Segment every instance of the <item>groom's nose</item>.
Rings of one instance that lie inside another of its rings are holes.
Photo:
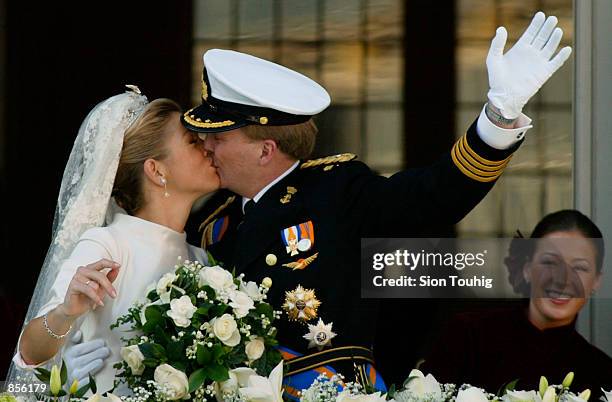
[[[212,136],[213,138],[214,134],[209,134],[203,139],[204,141],[204,149],[209,153],[215,152],[214,151],[214,142]]]

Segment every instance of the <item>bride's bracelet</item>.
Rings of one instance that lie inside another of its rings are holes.
[[[48,317],[48,313],[46,313],[43,317],[43,323],[44,327],[49,335],[54,338],[59,340],[63,338],[70,333],[71,329],[72,329],[72,325],[70,325],[69,329],[64,334],[60,335],[57,334],[51,330],[48,324],[47,317]]]

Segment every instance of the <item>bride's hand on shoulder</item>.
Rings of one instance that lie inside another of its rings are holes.
[[[91,264],[84,266],[78,268],[69,285],[63,304],[59,306],[63,314],[69,317],[78,317],[99,305],[104,306],[103,300],[106,294],[114,298],[118,295],[112,284],[118,275],[120,264],[107,259],[102,259]],[[105,274],[100,271],[110,267],[110,271]]]

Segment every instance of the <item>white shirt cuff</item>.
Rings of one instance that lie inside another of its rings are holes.
[[[497,126],[489,120],[485,113],[486,103],[481,112],[477,122],[477,132],[480,138],[488,145],[499,150],[503,150],[508,149],[523,138],[527,130],[533,127],[531,124],[532,119],[522,113],[517,119],[518,128],[510,129],[505,129]]]

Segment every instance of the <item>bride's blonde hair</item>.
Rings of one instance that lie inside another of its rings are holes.
[[[166,138],[166,127],[175,112],[181,113],[180,105],[169,99],[161,98],[150,102],[142,113],[126,131],[124,137],[123,146],[112,193],[116,201],[127,213],[132,215],[143,207],[145,201],[143,192],[144,162],[148,159],[164,159],[167,155],[167,151],[163,145]]]

